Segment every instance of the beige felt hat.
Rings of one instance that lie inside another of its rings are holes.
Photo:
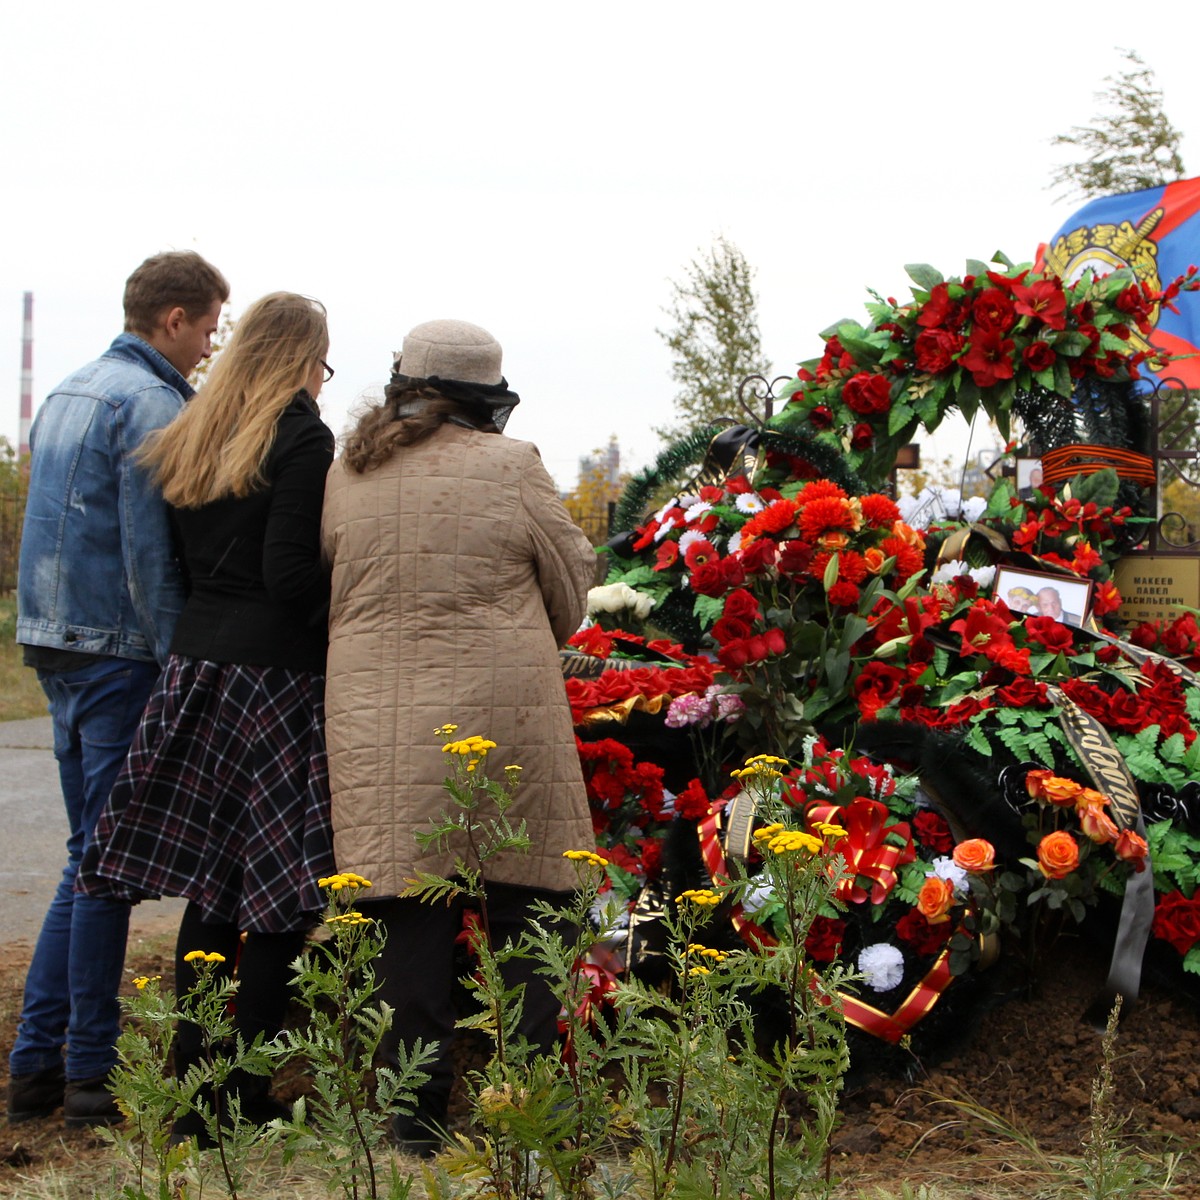
[[[438,379],[497,386],[502,380],[502,350],[500,344],[483,328],[465,321],[442,319],[423,323],[412,329],[405,338],[402,349],[395,358],[394,369],[412,379]]]

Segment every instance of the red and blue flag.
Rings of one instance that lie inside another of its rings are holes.
[[[1120,268],[1130,268],[1137,279],[1157,288],[1166,285],[1200,260],[1200,177],[1139,191],[1097,198],[1073,215],[1047,244],[1039,248],[1037,268],[1047,268],[1072,283],[1087,269],[1104,275]],[[1178,312],[1165,307],[1158,308],[1147,346],[1170,354],[1197,356],[1168,363],[1158,376],[1179,379],[1190,388],[1200,388],[1200,292],[1183,292],[1172,301]]]

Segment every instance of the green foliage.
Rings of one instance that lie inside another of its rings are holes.
[[[360,888],[370,884],[355,875],[339,875],[325,881],[331,906],[324,925],[331,935],[296,961],[294,986],[309,1018],[303,1028],[286,1030],[280,1037],[277,1054],[280,1061],[299,1056],[310,1064],[315,1094],[296,1103],[291,1120],[281,1125],[285,1162],[302,1156],[349,1200],[364,1196],[404,1200],[411,1183],[400,1176],[395,1162],[389,1160],[385,1187],[380,1162],[392,1114],[412,1114],[417,1087],[429,1078],[425,1067],[436,1057],[436,1046],[417,1043],[408,1051],[401,1042],[395,1047],[396,1065],[373,1067],[382,1039],[391,1026],[393,1012],[386,1004],[373,1002],[376,989],[373,963],[384,944],[381,928],[353,907]]]
[[[1083,159],[1059,166],[1051,182],[1085,198],[1151,188],[1184,177],[1185,170],[1180,151],[1181,135],[1163,112],[1163,96],[1154,79],[1154,73],[1134,50],[1126,50],[1123,57],[1128,65],[1121,73],[1104,77],[1109,87],[1095,96],[1106,105],[1089,126],[1073,126],[1070,133],[1053,137],[1053,145],[1072,147]]]
[[[456,810],[438,822],[433,837],[467,833],[474,857],[457,863],[455,877],[479,904],[484,932],[472,981],[483,1015],[460,1023],[487,1029],[495,1049],[489,1065],[468,1080],[479,1138],[460,1138],[442,1157],[433,1195],[452,1195],[451,1179],[507,1200],[537,1194],[583,1197],[637,1193],[653,1200],[688,1197],[778,1197],[825,1190],[822,1174],[848,1059],[837,992],[849,979],[839,964],[818,974],[804,957],[803,942],[815,914],[832,903],[841,861],[799,850],[769,853],[763,869],[779,897],[784,935],[774,953],[725,952],[700,944],[716,903],[739,899],[745,880],[721,890],[686,891],[665,913],[675,987],[663,992],[631,978],[599,992],[582,966],[610,931],[589,921],[610,866],[590,850],[567,850],[579,868],[579,888],[567,906],[538,905],[532,926],[516,945],[495,946],[487,929],[486,862],[499,851],[517,849],[504,814],[515,780],[495,789],[478,765],[469,773],[460,758],[445,785]],[[500,967],[515,954],[534,958],[559,999],[566,1025],[564,1055],[537,1056],[513,1038],[522,1003],[519,993],[506,987]],[[777,1042],[758,1053],[750,997],[769,987],[785,998],[786,1030]],[[631,1174],[616,1191],[613,1177],[598,1166],[597,1155],[632,1137],[638,1142],[630,1155]],[[765,811],[783,808],[774,793],[775,772],[766,770],[749,781]],[[798,1091],[805,1095],[810,1114],[790,1137],[783,1100]],[[442,894],[446,882],[428,878],[410,888],[409,894],[425,899]]]
[[[674,400],[678,419],[675,425],[654,429],[661,438],[674,439],[721,418],[741,419],[737,398],[739,385],[748,375],[769,375],[771,365],[762,355],[753,284],[754,272],[736,245],[719,235],[710,251],[700,253],[685,268],[685,280],[672,282],[672,300],[664,312],[672,319],[671,329],[657,331],[672,353],[672,378],[680,387]]]

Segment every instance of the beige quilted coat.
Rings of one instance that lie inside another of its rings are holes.
[[[523,768],[513,820],[525,819],[533,851],[495,860],[486,873],[492,881],[569,891],[577,876],[562,851],[593,846],[591,823],[557,651],[581,624],[596,554],[567,514],[533,444],[447,424],[418,445],[400,448],[388,463],[361,476],[335,461],[328,475],[322,537],[333,571],[327,687],[327,727],[336,857],[339,870],[354,871],[371,880],[373,897],[396,895],[416,869],[451,874],[453,857],[420,852],[414,836],[450,805],[442,786],[448,763],[433,729],[453,721],[459,738],[478,733],[498,743],[486,762],[493,779],[514,762]]]

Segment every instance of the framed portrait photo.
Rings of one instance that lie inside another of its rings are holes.
[[[1031,499],[1043,482],[1042,464],[1040,458],[1025,458],[1019,457],[1015,460],[1016,472],[1016,485],[1018,498],[1024,500]]]
[[[1003,600],[1014,615],[1049,616],[1065,624],[1081,627],[1090,610],[1093,582],[1089,580],[1005,566],[997,567],[993,591],[994,598]]]

